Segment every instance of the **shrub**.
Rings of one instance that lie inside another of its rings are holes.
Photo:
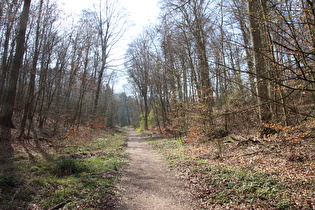
[[[89,168],[83,163],[78,160],[74,159],[70,157],[60,157],[53,162],[51,170],[53,174],[57,176],[57,177],[61,177],[79,173],[84,172],[89,172]]]
[[[13,175],[3,174],[5,175],[0,175],[0,184],[1,188],[7,188],[16,187],[17,184],[16,181],[15,177]]]

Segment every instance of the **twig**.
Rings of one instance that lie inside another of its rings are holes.
[[[68,203],[72,201],[70,200],[60,203],[53,207],[48,210],[55,210],[59,209],[63,207]]]
[[[13,196],[11,201],[11,205],[13,203],[16,196],[20,191],[22,189],[20,188],[19,187]]]

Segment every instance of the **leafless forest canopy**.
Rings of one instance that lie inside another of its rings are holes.
[[[0,111],[1,144],[9,148],[13,139],[48,138],[62,135],[67,129],[85,126],[97,127],[101,126],[108,127],[132,125],[144,129],[154,128],[163,133],[167,133],[193,140],[206,140],[232,133],[271,132],[277,127],[292,126],[314,119],[315,92],[315,4],[314,0],[178,0],[160,0],[159,4],[161,12],[157,21],[144,29],[140,35],[132,40],[125,54],[124,68],[129,76],[129,93],[118,93],[113,88],[118,67],[113,64],[114,57],[113,50],[128,28],[126,23],[128,19],[121,5],[115,0],[105,0],[90,9],[82,11],[77,21],[68,22],[60,6],[53,0],[5,0],[0,3]]]

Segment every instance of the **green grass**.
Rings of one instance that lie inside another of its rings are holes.
[[[151,145],[152,145],[153,148],[157,150],[165,156],[166,156],[169,162],[171,167],[172,167],[172,164],[180,161],[184,161],[184,160],[188,161],[189,159],[185,152],[185,144],[181,141],[180,141],[173,139],[159,139],[157,140],[151,140],[147,142]]]
[[[126,138],[123,134],[113,133],[108,134],[100,134],[90,139],[86,145],[81,144],[76,146],[67,147],[61,152],[46,160],[41,158],[35,162],[28,160],[22,155],[17,155],[15,159],[13,170],[8,174],[4,169],[0,168],[0,209],[8,209],[27,208],[29,204],[35,205],[41,209],[48,209],[61,204],[65,209],[106,209],[107,202],[115,198],[115,183],[120,176],[121,168],[128,162],[122,145],[126,142]]]

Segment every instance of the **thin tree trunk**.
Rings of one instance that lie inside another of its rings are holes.
[[[144,99],[144,129],[147,130],[148,130],[148,118],[149,114],[148,101],[147,94],[145,94]]]
[[[82,109],[83,105],[83,101],[85,96],[86,90],[86,85],[88,72],[89,54],[91,45],[88,42],[88,45],[86,51],[85,59],[84,64],[84,68],[82,77],[80,90],[79,97],[77,104],[77,106],[73,121],[74,123],[77,119],[77,122],[78,126],[81,122]]]

